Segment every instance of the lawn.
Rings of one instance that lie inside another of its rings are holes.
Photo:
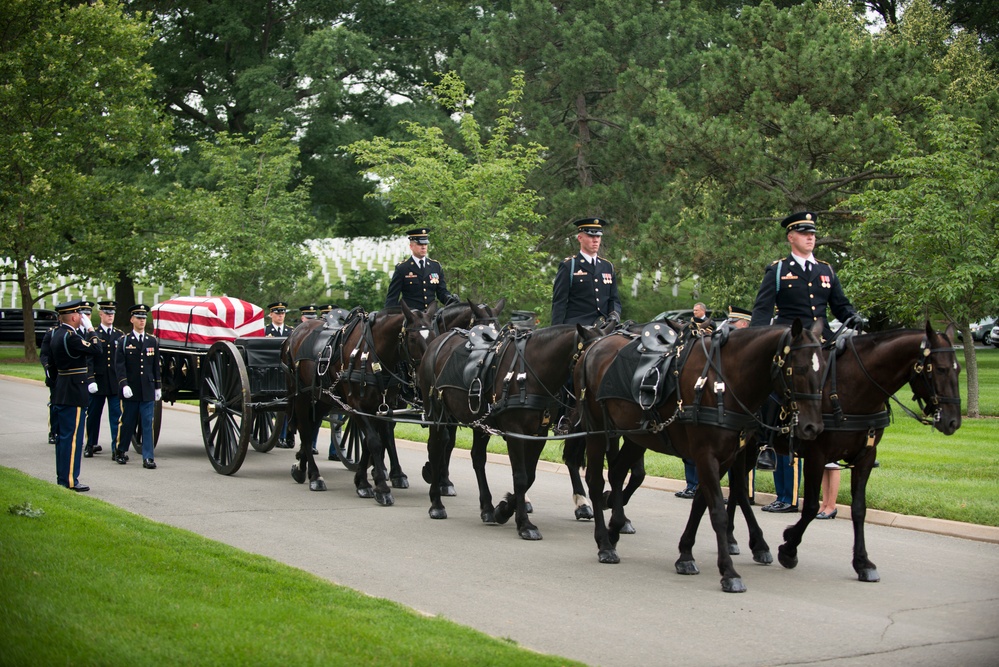
[[[426,617],[393,602],[375,598],[333,584],[302,571],[124,511],[101,500],[85,497],[10,469],[0,467],[0,627],[0,664],[23,667],[76,664],[129,665],[175,665],[212,664],[220,667],[254,665],[578,665],[563,658],[541,655],[438,617]]]

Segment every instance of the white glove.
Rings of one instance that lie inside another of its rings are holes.
[[[81,314],[81,327],[86,331],[92,331],[94,328],[90,319],[90,317],[84,314]]]
[[[157,402],[158,401],[162,400],[162,390],[160,389],[155,389],[154,392],[154,398]]]
[[[92,394],[96,394],[98,390],[98,386],[96,382],[92,382],[90,383],[89,383],[87,388],[89,393]]]
[[[124,398],[129,399],[133,397],[133,393],[131,389],[126,384],[122,389],[122,394]]]

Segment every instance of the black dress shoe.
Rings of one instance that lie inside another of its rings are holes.
[[[98,445],[94,445],[92,449],[93,453],[100,453],[102,450],[102,446]]]
[[[113,459],[115,462],[121,465],[125,465],[128,460],[128,455],[119,452],[114,454]]]
[[[686,488],[682,490],[675,493],[676,497],[684,499],[693,499],[696,489],[692,488]]]
[[[94,454],[93,448],[89,446],[86,446],[83,453],[84,458],[92,458]]]
[[[53,445],[57,444],[57,436],[52,434],[51,433],[48,437],[48,444]]]
[[[281,449],[289,449],[293,447],[293,445],[288,443],[285,439],[279,439],[274,447]]]
[[[143,459],[143,468],[148,469],[156,469],[156,462],[152,459]]]
[[[766,511],[774,513],[794,513],[798,512],[797,506],[793,504],[776,501],[773,503],[763,508],[763,511]]]
[[[316,447],[312,447],[312,452],[313,456],[318,456],[318,451]]]
[[[86,485],[78,484],[71,489],[74,491],[80,493],[82,493],[90,491],[90,487]]]

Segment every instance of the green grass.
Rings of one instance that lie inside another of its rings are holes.
[[[207,664],[238,667],[246,665],[554,665],[579,664],[557,657],[540,655],[440,618],[425,617],[396,603],[363,595],[264,557],[252,555],[190,533],[147,520],[96,499],[84,497],[10,469],[0,467],[0,626],[4,627],[0,650],[0,664],[24,666],[65,664],[156,665]],[[18,516],[7,510],[28,504],[45,512],[39,517]]]

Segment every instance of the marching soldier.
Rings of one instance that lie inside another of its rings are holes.
[[[117,440],[117,435],[121,414],[121,405],[118,393],[115,362],[117,342],[125,334],[113,326],[116,309],[116,302],[112,300],[98,302],[101,323],[95,332],[102,342],[103,354],[94,361],[94,376],[99,390],[91,395],[87,416],[87,436],[84,457],[88,458],[102,451],[102,447],[98,444],[100,425],[105,403],[107,403],[112,446]]]
[[[789,325],[798,317],[807,328],[820,321],[826,338],[832,337],[827,320],[827,308],[842,322],[858,314],[845,295],[836,274],[828,263],[815,260],[814,253],[817,217],[813,212],[803,211],[788,216],[781,221],[790,245],[790,253],[787,257],[774,261],[767,268],[756,298],[751,317],[750,326],[765,326],[770,324]],[[798,499],[801,475],[799,460],[792,456],[776,454],[774,466],[774,480],[777,499],[761,509],[768,512],[798,513]],[[765,422],[771,425],[776,424],[778,407],[772,396],[763,409]],[[759,461],[768,460],[773,453],[767,441]],[[772,439],[772,432],[768,432],[768,440]]]
[[[129,310],[133,330],[119,339],[115,361],[117,381],[122,399],[122,417],[114,454],[115,461],[123,466],[128,460],[127,452],[138,421],[141,427],[141,442],[144,469],[155,469],[153,433],[154,403],[162,398],[158,339],[144,331],[150,307],[139,303]]]
[[[90,487],[79,482],[80,461],[83,447],[85,416],[91,395],[97,391],[97,385],[89,371],[88,362],[103,355],[102,344],[88,318],[81,313],[82,301],[76,300],[56,306],[60,321],[59,326],[53,330],[50,342],[51,361],[57,371],[54,398],[57,416],[57,433],[56,452],[57,484],[78,492],[90,491]],[[86,337],[79,335],[79,328],[84,329]]]
[[[437,300],[443,305],[458,301],[458,297],[448,291],[442,265],[436,260],[427,257],[429,240],[429,227],[423,227],[407,231],[411,253],[411,257],[397,264],[390,281],[385,303],[386,308],[399,305],[400,299],[406,303],[411,309],[425,311]]]
[[[577,229],[577,240],[581,248],[576,255],[566,258],[558,268],[553,288],[551,324],[581,323],[590,326],[601,320],[619,320],[622,308],[618,293],[616,276],[613,264],[598,255],[606,219],[584,218],[573,222]]]
[[[286,302],[282,301],[277,301],[268,305],[271,322],[265,329],[265,336],[276,337],[287,337],[290,333],[293,327],[285,325],[286,314],[288,307]]]

